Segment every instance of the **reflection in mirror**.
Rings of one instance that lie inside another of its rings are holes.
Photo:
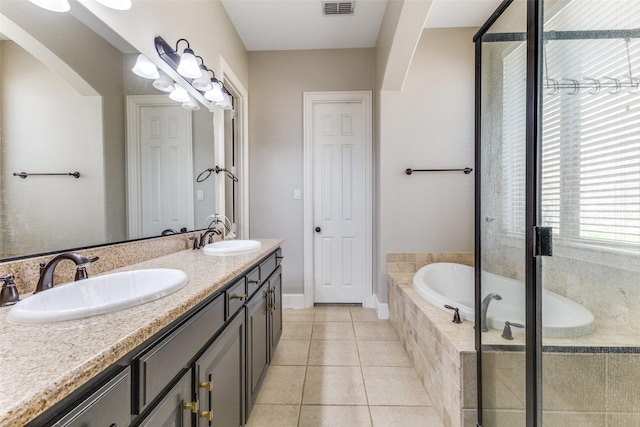
[[[190,193],[186,199],[170,202],[191,213],[182,224],[160,222],[156,228],[134,234],[129,233],[126,175],[140,171],[129,170],[126,162],[126,99],[133,95],[154,95],[166,100],[167,95],[153,88],[152,81],[140,78],[131,72],[138,53],[76,2],[72,2],[72,12],[60,14],[44,10],[22,0],[2,0],[0,7],[0,130],[0,258],[4,259],[73,248],[117,242],[136,238],[156,236],[165,228],[203,228],[207,226],[207,216],[214,212],[214,182],[196,184],[193,173],[213,165],[213,115],[205,109],[189,112],[191,123],[189,146],[190,177],[183,179],[187,188],[174,188],[175,192]],[[79,179],[66,176],[30,176],[25,179],[12,175],[16,173],[63,173],[80,172]],[[139,192],[146,195],[149,190],[141,185]],[[184,200],[193,204],[187,210]]]

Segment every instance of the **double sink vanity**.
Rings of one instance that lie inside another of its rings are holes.
[[[261,240],[257,245],[206,253],[202,250],[184,250],[125,267],[104,276],[96,276],[36,294],[23,300],[24,305],[42,295],[67,288],[57,305],[76,304],[74,294],[93,294],[109,300],[108,286],[123,286],[120,294],[132,291],[122,282],[159,283],[167,279],[167,290],[155,290],[153,297],[127,308],[119,307],[110,312],[90,313],[86,317],[69,320],[53,317],[34,323],[11,319],[10,308],[0,308],[0,379],[0,425],[109,426],[151,426],[166,425],[189,426],[241,426],[246,422],[282,331],[281,290],[281,240]]]

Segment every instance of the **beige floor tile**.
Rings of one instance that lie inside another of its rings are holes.
[[[247,423],[245,427],[296,427],[298,422],[300,407],[299,405],[260,405],[256,404],[253,408]]]
[[[434,407],[406,406],[395,406],[391,407],[385,406],[371,406],[370,410],[373,423],[373,427],[398,427],[413,426],[436,427],[444,427]]]
[[[313,327],[312,340],[355,340],[355,337],[352,322],[319,322],[315,321]]]
[[[307,309],[283,309],[283,322],[298,322],[302,321],[307,322],[311,322],[314,320],[315,308],[311,308]]]
[[[302,406],[299,427],[364,427],[371,426],[369,411],[367,406]]]
[[[393,367],[413,366],[413,365],[402,345],[399,341],[357,341],[360,359],[362,366]]]
[[[379,320],[376,313],[374,309],[359,307],[351,307],[351,316],[354,322],[357,321],[375,321]]]
[[[355,341],[314,340],[311,343],[308,362],[309,366],[317,365],[334,366],[360,366],[360,361],[358,353],[358,349]]]
[[[310,340],[282,340],[281,338],[274,354],[271,364],[277,366],[294,365],[303,366],[307,365],[309,354]]]
[[[317,322],[347,322],[345,321],[352,322],[350,307],[315,307],[315,316],[314,320]]]
[[[391,340],[399,340],[394,328],[388,320],[380,320],[373,322],[354,322],[353,324],[357,340],[378,340],[382,341]]]
[[[386,406],[432,406],[431,401],[417,375],[413,367],[364,367],[362,368],[369,405]]]
[[[283,325],[283,330],[282,334],[281,339],[290,340],[308,340],[311,338],[311,334],[313,326],[313,322],[284,322]]]
[[[300,404],[305,380],[305,372],[307,368],[304,366],[270,366],[265,377],[256,401],[257,404]]]
[[[303,404],[308,405],[367,405],[367,400],[365,392],[364,384],[360,367],[310,366],[307,369],[307,377],[304,385]]]

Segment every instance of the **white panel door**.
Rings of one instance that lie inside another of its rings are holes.
[[[192,229],[194,219],[189,217],[191,199],[188,191],[192,177],[189,173],[191,160],[188,155],[190,142],[187,137],[184,111],[180,105],[174,106],[141,106],[140,165],[140,194],[142,217],[142,237],[158,236],[166,229],[180,230],[183,226]]]
[[[364,150],[365,138],[362,103],[335,102],[337,103],[315,103],[313,109],[314,206],[315,237],[314,242],[314,269],[315,303],[363,303],[364,253],[363,247],[364,225]]]

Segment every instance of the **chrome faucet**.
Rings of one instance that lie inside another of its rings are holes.
[[[203,248],[207,243],[207,236],[208,238],[208,243],[211,243],[211,239],[213,238],[213,234],[220,235],[222,235],[222,233],[219,229],[215,228],[208,228],[200,237],[199,244],[199,248]]]
[[[487,321],[487,313],[489,305],[492,300],[502,300],[502,297],[498,294],[494,293],[490,293],[482,300],[481,305],[481,332],[487,332],[488,330],[486,323]]]
[[[86,268],[90,263],[100,259],[97,257],[88,258],[81,254],[77,253],[66,252],[58,255],[45,264],[45,263],[40,264],[40,276],[34,294],[54,287],[54,271],[59,262],[63,260],[72,260],[76,265],[76,271],[74,280],[79,280],[86,279],[88,276]]]

